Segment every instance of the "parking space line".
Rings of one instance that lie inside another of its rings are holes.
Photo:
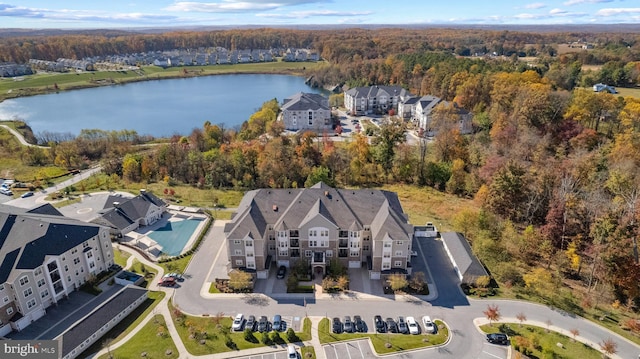
[[[350,351],[349,350],[348,346],[352,344],[348,343],[345,343],[345,349],[347,352],[349,359],[351,359]]]
[[[481,352],[491,356],[499,359],[504,359],[501,357],[488,352],[485,351]]]
[[[358,343],[358,348],[361,354],[361,358],[363,359],[365,358],[364,354],[360,345],[361,341],[356,342]]]
[[[334,350],[335,358],[338,358],[339,359],[339,356],[338,356],[336,347],[332,344],[332,346]]]

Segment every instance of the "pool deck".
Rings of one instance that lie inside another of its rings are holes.
[[[159,229],[164,227],[167,223],[181,221],[187,219],[197,219],[201,221],[192,233],[179,254],[182,254],[189,250],[194,244],[206,225],[207,220],[211,220],[206,215],[198,213],[188,213],[172,210],[168,210],[162,217],[161,219],[148,226],[141,227],[129,233],[123,237],[122,242],[126,242],[130,245],[140,247],[136,245],[140,240],[151,243],[156,243],[148,234]],[[155,255],[152,251],[144,250],[151,259],[157,260],[159,257]]]

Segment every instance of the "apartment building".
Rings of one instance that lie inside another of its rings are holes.
[[[37,210],[27,210],[6,205],[0,205],[0,303],[0,335],[5,335],[14,330],[21,330],[44,315],[47,308],[61,300],[96,275],[113,265],[113,253],[108,228],[71,219],[63,216],[56,211]]]
[[[247,192],[232,219],[225,227],[229,261],[232,269],[240,269],[256,273],[258,278],[266,278],[271,265],[283,265],[288,267],[301,260],[306,261],[316,275],[324,275],[331,260],[336,260],[351,268],[367,267],[371,279],[379,279],[383,275],[396,272],[410,274],[411,270],[410,264],[412,247],[413,226],[409,224],[396,193],[387,191],[368,189],[336,189],[319,182],[311,188],[301,189],[261,189]]]

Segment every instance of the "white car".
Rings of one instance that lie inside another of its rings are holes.
[[[419,334],[419,327],[414,317],[410,316],[406,317],[406,322],[408,326],[409,332],[410,334],[414,334],[415,335]]]
[[[232,328],[235,331],[241,331],[244,323],[244,318],[243,314],[240,313],[236,315],[233,321]]]
[[[418,256],[418,252],[414,250],[410,251],[411,256]]]
[[[435,324],[434,324],[429,316],[423,316],[422,318],[422,322],[424,327],[425,333],[435,333],[436,331],[436,329]]]

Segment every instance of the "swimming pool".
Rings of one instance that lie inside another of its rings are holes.
[[[149,233],[148,236],[163,247],[162,252],[167,255],[171,256],[175,256],[179,255],[202,220],[200,219],[187,219],[183,220],[169,222],[164,226]]]

